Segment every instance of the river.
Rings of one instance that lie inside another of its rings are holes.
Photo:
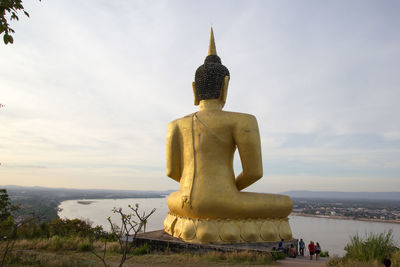
[[[382,233],[391,229],[393,232],[394,239],[399,246],[400,236],[400,224],[375,222],[321,218],[296,216],[290,216],[289,219],[292,230],[293,236],[298,239],[303,238],[307,245],[311,239],[315,242],[319,242],[323,251],[328,250],[331,255],[336,254],[342,257],[345,253],[344,248],[348,241],[350,236],[357,234],[364,237],[366,233]],[[139,211],[147,213],[156,207],[156,212],[150,217],[147,226],[147,231],[163,229],[163,221],[167,214],[168,210],[166,198],[137,198],[133,199],[97,199],[71,200],[63,201],[59,207],[61,210],[58,215],[62,218],[72,219],[77,218],[91,221],[94,225],[102,225],[105,230],[111,229],[106,218],[110,216],[112,221],[116,223],[121,222],[117,215],[112,213],[113,207],[121,207],[125,212],[129,211],[128,205],[139,204]]]

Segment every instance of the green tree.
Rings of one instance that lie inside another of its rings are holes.
[[[15,20],[19,21],[18,12],[21,11],[28,17],[29,17],[29,13],[28,12],[24,10],[24,8],[22,4],[22,0],[0,0],[0,35],[3,34],[3,40],[5,44],[11,43],[12,44],[14,40],[11,34],[15,33],[15,32],[10,26],[8,21]]]
[[[2,255],[0,263],[0,266],[4,266],[5,260],[8,252],[12,250],[16,236],[17,232],[17,228],[12,215],[13,210],[17,209],[17,207],[12,205],[8,194],[6,189],[0,189],[0,235],[6,243],[4,250],[2,251]]]
[[[5,220],[10,216],[11,216],[11,211],[13,210],[13,206],[11,204],[9,196],[6,189],[0,189],[0,222],[4,221]]]

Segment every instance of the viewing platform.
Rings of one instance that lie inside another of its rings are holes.
[[[222,244],[197,244],[189,243],[185,242],[166,233],[162,230],[157,230],[138,234],[135,244],[141,246],[139,245],[147,244],[151,250],[165,251],[168,250],[174,252],[193,252],[204,253],[212,251],[227,252],[238,252],[242,251],[263,252],[272,252],[274,248],[278,248],[279,242],[264,242],[244,243]],[[292,239],[292,240],[283,242],[283,247],[288,248],[292,243],[297,251],[298,241],[297,239]]]

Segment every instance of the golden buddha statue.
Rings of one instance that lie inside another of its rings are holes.
[[[180,183],[180,190],[172,193],[168,198],[168,206],[170,211],[164,222],[164,230],[171,235],[192,243],[227,243],[250,242],[266,242],[293,239],[287,217],[292,211],[292,201],[288,196],[273,194],[240,192],[261,178],[263,174],[260,139],[256,118],[252,115],[242,113],[228,112],[222,110],[226,99],[229,80],[229,71],[222,63],[216,52],[213,31],[211,27],[209,52],[203,64],[197,69],[193,86],[195,105],[200,105],[199,111],[169,123],[167,134],[167,175]],[[243,171],[235,178],[233,167],[233,160],[236,146],[239,152]]]

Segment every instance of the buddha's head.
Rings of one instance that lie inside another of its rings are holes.
[[[205,60],[203,65],[202,65],[196,70],[195,77],[195,82],[192,83],[195,100],[195,105],[198,105],[201,100],[218,99],[222,102],[222,106],[225,104],[229,80],[229,70],[225,66],[221,64],[221,58],[217,55],[216,50],[213,32],[213,30],[211,27],[211,32],[209,50],[208,55]]]

